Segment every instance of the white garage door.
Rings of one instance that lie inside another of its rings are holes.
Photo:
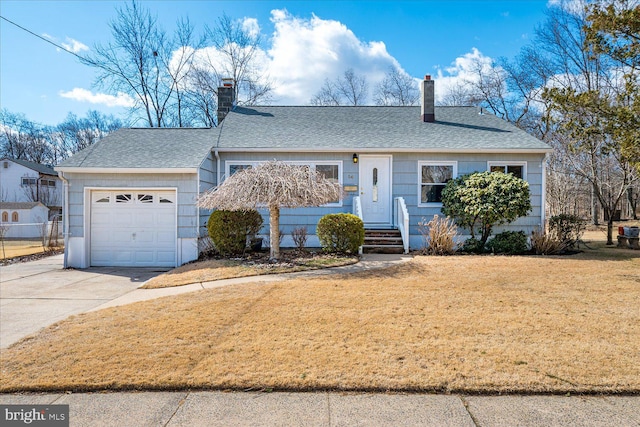
[[[176,265],[176,191],[164,191],[142,190],[122,191],[92,191],[91,196],[91,248],[90,253],[92,266],[163,266],[172,267]]]

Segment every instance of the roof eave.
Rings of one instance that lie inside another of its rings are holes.
[[[216,149],[220,152],[245,152],[249,151],[254,152],[346,152],[350,153],[355,151],[359,152],[386,153],[394,152],[399,153],[444,153],[467,154],[504,154],[508,153],[537,154],[544,154],[553,152],[553,148],[459,148],[455,149],[445,148],[395,148],[391,147],[379,148],[345,147],[338,148],[334,147],[306,147],[290,148],[282,147],[276,148],[254,147],[228,148],[220,147]]]
[[[172,168],[168,167],[148,168],[123,168],[101,167],[82,167],[62,166],[58,166],[54,169],[59,172],[70,173],[119,173],[142,174],[194,174],[198,172],[198,167],[188,168]]]

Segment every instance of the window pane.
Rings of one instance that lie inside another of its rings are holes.
[[[128,203],[132,201],[132,195],[130,194],[117,194],[115,199],[116,203]]]
[[[316,172],[323,176],[324,178],[337,181],[339,180],[338,173],[338,165],[317,165],[316,168]]]
[[[247,165],[235,164],[234,165],[230,165],[229,171],[230,175],[234,175],[233,174],[242,170],[249,169],[253,166],[246,164]]]
[[[442,200],[442,192],[446,185],[440,184],[436,184],[434,185],[422,185],[421,192],[421,203],[440,203]]]
[[[422,165],[422,183],[445,183],[453,178],[453,165]]]
[[[505,166],[500,165],[500,166],[493,165],[490,167],[490,171],[493,173],[494,172],[501,172],[505,173]]]
[[[138,201],[141,203],[153,203],[153,196],[148,194],[138,194]]]
[[[335,182],[339,182],[338,165],[316,165],[315,169],[318,174],[331,181]],[[339,200],[334,200],[329,203],[339,203]]]
[[[510,165],[508,166],[507,167],[507,172],[513,174],[515,177],[523,179],[523,166],[519,165]]]

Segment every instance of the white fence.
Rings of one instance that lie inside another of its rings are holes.
[[[4,239],[40,239],[44,237],[48,239],[52,237],[62,238],[63,224],[61,221],[48,221],[45,227],[45,223],[0,223],[0,227],[5,228],[6,226],[6,231],[4,235]]]

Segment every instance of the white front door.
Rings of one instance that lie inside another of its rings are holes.
[[[386,155],[376,156],[362,155],[359,160],[360,192],[361,203],[363,219],[365,225],[391,225],[391,221],[392,217],[391,212],[392,205],[391,198],[391,178],[392,170],[391,165],[392,157]]]
[[[151,189],[143,190],[94,191],[91,194],[90,262],[92,266],[117,266],[146,267],[153,266],[172,267],[176,266],[176,191],[159,191]]]

